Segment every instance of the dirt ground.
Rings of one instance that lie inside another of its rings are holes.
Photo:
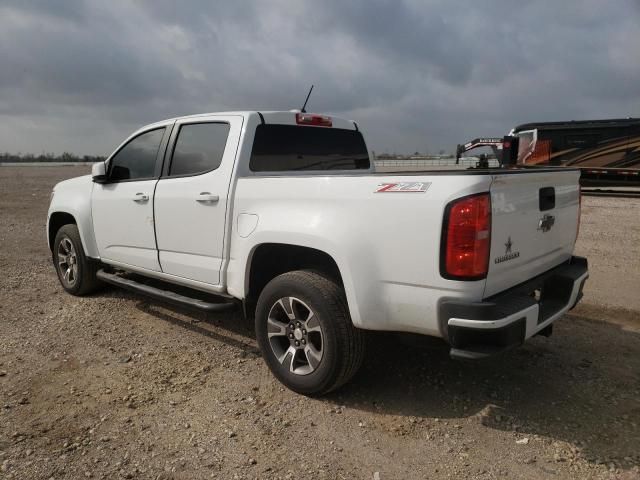
[[[85,299],[66,295],[57,282],[45,240],[45,217],[51,188],[57,181],[89,171],[87,167],[1,168],[0,182],[0,478],[22,479],[133,478],[137,479],[264,478],[303,479],[544,478],[640,478],[640,229],[639,200],[585,198],[579,253],[588,254],[592,272],[583,304],[558,323],[552,338],[538,338],[504,356],[480,363],[462,363],[449,360],[445,345],[429,339],[402,339],[374,334],[366,363],[352,383],[326,398],[312,399],[291,393],[275,381],[261,360],[251,331],[237,313],[207,317],[172,308],[112,288]]]

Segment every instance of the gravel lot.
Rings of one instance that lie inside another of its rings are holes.
[[[258,354],[252,332],[236,313],[210,317],[170,308],[113,288],[82,300],[65,294],[57,281],[45,242],[44,223],[51,187],[59,180],[88,172],[88,167],[0,167],[0,478],[27,479],[127,478],[158,479],[244,478],[395,479],[442,478],[605,478],[640,479],[640,199],[584,198],[579,253],[589,255],[591,274],[583,304],[557,324],[552,338],[538,338],[507,355],[481,363],[451,362],[442,343],[427,339],[372,335],[369,358],[353,383],[324,399],[309,399],[285,390],[274,380]]]

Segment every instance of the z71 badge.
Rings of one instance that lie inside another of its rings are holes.
[[[431,184],[430,182],[425,183],[423,182],[400,182],[398,183],[385,183],[379,184],[377,188],[373,193],[422,193],[426,192]]]

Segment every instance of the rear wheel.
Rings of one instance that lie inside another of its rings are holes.
[[[261,292],[256,311],[256,337],[266,363],[277,378],[291,390],[307,395],[321,395],[337,388],[350,380],[360,367],[364,353],[364,334],[352,325],[343,289],[332,280],[314,271],[295,271],[283,274],[273,279]]]
[[[79,296],[85,295],[94,291],[100,287],[101,283],[96,277],[96,273],[99,266],[97,263],[90,262],[85,255],[77,226],[74,224],[68,224],[61,227],[58,231],[55,238],[53,246],[53,259],[60,283],[68,293]]]

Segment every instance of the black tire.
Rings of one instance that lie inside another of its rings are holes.
[[[61,227],[56,234],[53,245],[52,255],[55,268],[60,282],[65,291],[73,295],[82,296],[95,291],[103,285],[96,277],[96,273],[99,268],[98,262],[89,261],[84,252],[77,226],[74,224],[68,224]],[[65,258],[74,257],[65,263]],[[65,254],[70,251],[71,255]],[[67,271],[73,272],[72,274]]]
[[[300,270],[282,274],[270,281],[261,293],[257,304],[255,321],[257,342],[267,365],[278,380],[290,389],[298,393],[311,396],[323,395],[344,385],[356,374],[362,363],[365,347],[364,332],[354,327],[351,320],[344,291],[336,282],[315,271]],[[296,321],[291,318],[285,308],[279,307],[288,302],[291,313],[304,319],[307,310],[314,312],[307,318],[313,318],[308,324],[303,321],[302,327],[295,328]],[[306,340],[306,345],[315,347],[315,352],[321,351],[321,359],[312,362],[305,347],[292,345],[297,340]],[[279,314],[278,327],[274,327],[274,320]],[[282,334],[280,323],[285,326],[286,335]],[[297,350],[294,354],[286,354],[289,349]],[[292,368],[298,372],[307,370],[307,373],[292,373]],[[300,330],[305,324],[310,331]],[[291,299],[280,304],[280,299]],[[275,338],[269,338],[269,329]],[[294,330],[301,338],[293,336]],[[268,321],[271,311],[272,321]]]

